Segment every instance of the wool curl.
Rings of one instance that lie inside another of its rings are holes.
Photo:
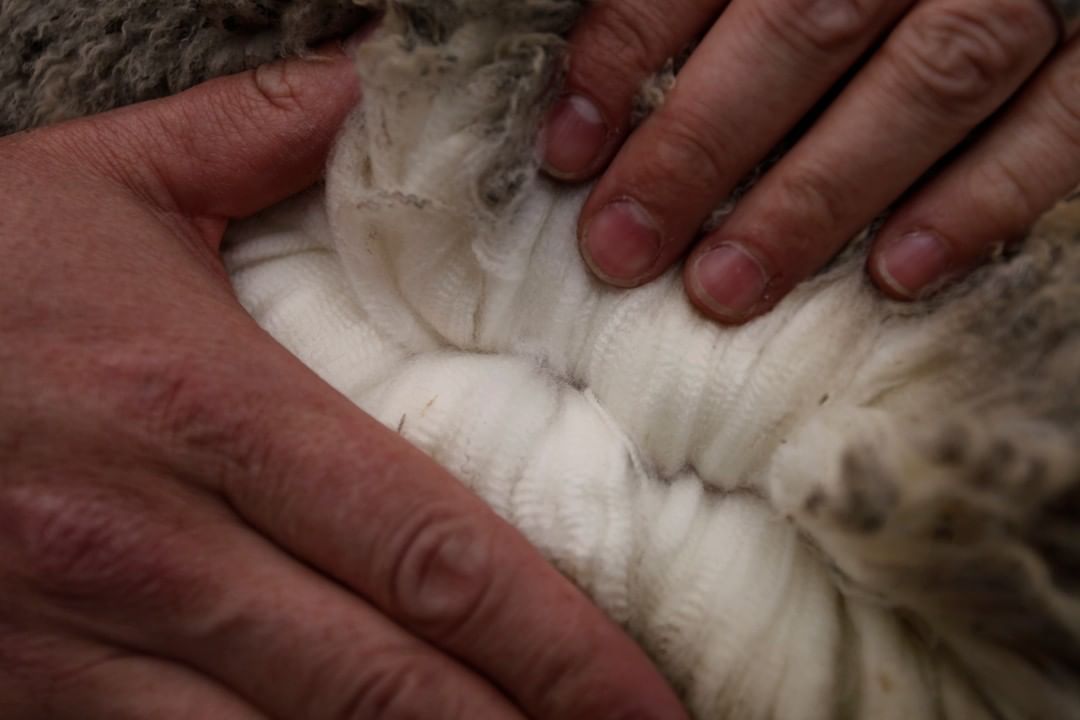
[[[0,35],[7,43],[0,59],[0,135],[103,111],[136,102],[173,94],[213,77],[238,72],[287,55],[301,54],[322,42],[342,37],[362,26],[371,13],[349,0],[182,0],[164,3],[147,0],[105,0],[101,2],[66,2],[62,0],[5,0],[0,6]]]

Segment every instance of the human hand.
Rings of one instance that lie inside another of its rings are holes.
[[[353,718],[684,717],[669,689],[635,646],[510,528],[443,470],[334,392],[259,329],[233,297],[217,251],[228,220],[249,215],[317,181],[336,129],[357,98],[352,68],[342,55],[332,55],[214,81],[176,97],[1,140],[0,310],[0,716],[7,718]]]
[[[1080,40],[1059,45],[1059,19],[1048,8],[1057,3],[1073,25],[1080,21],[1080,6],[1069,0],[609,0],[594,5],[572,37],[566,95],[552,111],[542,141],[549,173],[564,179],[584,179],[598,172],[614,156],[584,208],[579,226],[583,255],[598,276],[618,286],[636,286],[657,277],[693,245],[683,276],[691,299],[707,314],[724,322],[742,322],[767,311],[797,284],[823,266],[853,235],[908,192],[879,233],[869,259],[869,270],[882,291],[898,299],[916,299],[970,270],[1004,243],[1021,237],[1037,217],[1080,183]],[[664,105],[619,147],[627,133],[633,99],[644,79],[706,29]],[[813,108],[825,105],[822,113],[788,153],[739,203],[718,229],[697,240],[698,229],[729,193]],[[851,78],[834,99],[823,101],[846,75]],[[968,143],[965,139],[989,118],[993,119]]]

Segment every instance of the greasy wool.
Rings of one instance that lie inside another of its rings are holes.
[[[0,35],[5,45],[0,60],[0,135],[177,92],[206,79],[246,69],[283,55],[299,53],[321,41],[345,35],[368,16],[349,0],[174,0],[166,3],[149,0],[3,0],[0,4]]]
[[[334,386],[440,461],[496,508],[644,645],[699,718],[956,718],[1076,718],[1080,707],[1080,204],[1064,205],[1035,227],[1022,252],[1001,260],[932,303],[910,306],[885,301],[864,279],[865,238],[766,317],[740,329],[711,325],[687,304],[676,271],[635,292],[614,291],[591,280],[576,252],[575,221],[588,189],[559,188],[538,174],[532,148],[537,122],[558,81],[564,35],[584,4],[575,0],[373,0],[359,4],[388,14],[380,35],[359,52],[366,99],[344,130],[325,185],[234,229],[228,260],[237,294],[260,323]],[[355,11],[344,2],[180,2],[169,8],[143,0],[64,9],[83,18],[70,22],[23,0],[0,5],[0,17],[29,66],[2,61],[6,128],[24,127],[161,93],[311,43],[325,33],[319,22],[285,20],[330,7],[330,34]],[[241,37],[227,9],[259,25],[258,4],[280,10],[270,26]],[[139,29],[182,32],[160,18],[174,14],[195,26],[193,46]],[[136,23],[113,38],[109,7]],[[36,26],[56,49],[33,50]]]
[[[642,289],[626,293],[593,282],[575,250],[575,222],[587,190],[559,188],[538,175],[531,138],[560,69],[561,36],[582,7],[573,0],[412,0],[392,3],[380,36],[359,51],[366,98],[341,138],[326,186],[238,230],[229,262],[238,294],[259,322],[344,393],[451,469],[515,525],[645,646],[701,718],[1067,718],[1080,716],[1080,246],[1080,207],[1066,206],[1041,224],[1020,254],[998,263],[931,305],[889,303],[867,284],[861,243],[768,316],[742,328],[722,328],[703,319],[686,303],[677,271]]]

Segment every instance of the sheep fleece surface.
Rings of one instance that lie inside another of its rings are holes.
[[[299,53],[324,40],[345,34],[367,18],[366,10],[347,0],[100,0],[3,0],[0,4],[0,37],[5,42],[0,58],[0,135],[177,92],[208,78],[249,68],[287,54]]]
[[[1080,702],[1080,206],[1066,203],[1039,223],[1023,247],[932,302],[911,307],[884,300],[864,279],[865,237],[766,317],[736,330],[708,323],[687,304],[677,272],[630,293],[592,281],[575,250],[575,222],[588,189],[557,187],[538,174],[531,141],[562,66],[563,37],[584,6],[583,0],[366,0],[358,7],[387,13],[380,32],[358,52],[366,94],[339,141],[325,184],[233,229],[227,260],[237,293],[256,320],[335,387],[441,462],[497,509],[644,645],[698,718],[957,718],[1078,718]],[[33,85],[13,124],[21,126],[125,101],[132,94],[126,76],[94,85],[97,99],[57,105],[48,83]],[[199,42],[216,64],[191,66],[211,74],[251,58],[230,40]],[[156,78],[170,63],[153,54],[136,63]],[[310,22],[295,31],[315,39],[323,29]]]

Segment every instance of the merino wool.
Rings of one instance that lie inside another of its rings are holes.
[[[234,229],[227,261],[238,295],[257,321],[342,393],[445,465],[513,524],[644,646],[699,719],[1077,718],[1080,706],[1080,203],[1065,204],[1041,222],[1024,247],[931,302],[910,306],[884,300],[864,278],[865,237],[768,315],[738,329],[713,325],[687,304],[677,270],[634,292],[611,289],[591,279],[576,250],[576,220],[588,190],[559,187],[539,174],[531,140],[560,73],[564,36],[583,6],[579,0],[406,0],[367,3],[386,13],[379,35],[358,51],[366,98],[344,130],[322,186]]]

